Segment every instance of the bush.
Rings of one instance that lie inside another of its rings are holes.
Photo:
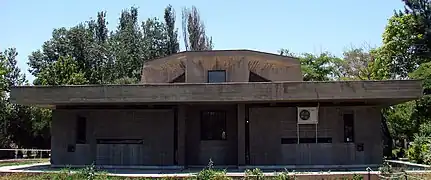
[[[253,180],[251,179],[259,180],[263,179],[264,176],[262,171],[260,169],[256,168],[257,169],[250,170],[246,170],[245,173],[245,179],[248,180]]]
[[[407,156],[409,160],[414,162],[419,163],[431,164],[431,160],[430,141],[429,137],[421,135],[415,135],[414,140],[408,150],[407,155]]]
[[[232,179],[226,176],[226,171],[220,171],[213,169],[213,162],[210,158],[210,160],[207,167],[201,171],[197,174],[196,179],[201,180],[225,180]]]

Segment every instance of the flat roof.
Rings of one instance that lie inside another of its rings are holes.
[[[391,80],[387,81],[331,81],[327,82],[313,81],[285,82],[260,82],[214,83],[174,83],[152,84],[118,85],[78,85],[56,86],[20,86],[12,87],[10,96],[10,102],[23,105],[48,106],[81,104],[126,103],[184,103],[245,102],[255,103],[264,102],[323,102],[334,101],[338,102],[357,101],[365,101],[380,104],[394,104],[416,99],[420,98],[423,94],[422,83],[420,80]]]

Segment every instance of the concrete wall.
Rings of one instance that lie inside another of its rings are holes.
[[[250,165],[329,165],[352,164],[378,164],[382,162],[382,141],[380,131],[380,109],[375,107],[319,107],[319,121],[317,132],[318,137],[332,138],[332,143],[288,144],[282,144],[282,138],[297,138],[297,129],[296,122],[297,118],[296,107],[250,107],[246,104],[218,105],[205,105],[201,104],[189,105],[184,104],[178,106],[178,112],[171,109],[108,109],[104,110],[82,109],[57,109],[53,111],[52,132],[52,156],[51,160],[53,165],[84,165],[93,163],[107,165],[127,165],[131,166],[154,165],[175,165],[175,158],[178,165],[207,165],[210,158],[217,165],[247,165],[245,154],[249,149],[250,157]],[[227,112],[227,141],[201,141],[200,136],[200,113],[205,110],[223,110]],[[355,143],[344,143],[343,113],[354,113]],[[87,118],[87,144],[75,144],[76,118],[79,115]],[[143,144],[98,144],[96,139],[143,139]],[[315,127],[311,125],[300,125],[300,138],[315,138]],[[249,122],[249,142],[246,135],[247,128],[246,123],[247,118]],[[364,144],[364,151],[357,151],[357,144]],[[174,119],[177,119],[177,135],[174,135]],[[75,152],[68,152],[68,145],[75,146]],[[177,148],[174,147],[174,137],[177,138]]]
[[[212,70],[225,70],[226,72],[227,82],[249,82],[249,73],[252,72],[271,81],[302,81],[302,74],[299,61],[295,58],[253,51],[241,50],[236,51],[213,51],[191,52],[185,52],[167,57],[146,62],[144,65],[142,73],[141,83],[166,83],[170,82],[182,74],[185,74],[185,83],[203,83],[207,82],[207,71]]]
[[[297,127],[296,122],[297,116],[296,107],[264,107],[260,108],[250,108],[250,163],[253,165],[271,165],[275,164],[282,165],[290,165],[294,164],[299,165],[321,165],[332,164],[336,165],[343,164],[380,164],[383,156],[380,123],[380,109],[371,107],[321,107],[319,111],[319,123],[317,127],[317,136],[332,138],[332,143],[290,144],[281,144],[281,138],[297,138]],[[344,143],[344,132],[342,116],[344,112],[354,112],[355,143]],[[315,134],[316,130],[314,125],[300,125],[299,133],[301,138],[315,138]],[[364,151],[357,151],[357,145],[363,143],[364,147]]]
[[[174,159],[173,135],[174,123],[174,114],[172,110],[162,110],[159,109],[155,110],[53,110],[52,133],[52,156],[51,161],[53,165],[80,165],[91,164],[94,160],[97,164],[112,165],[174,165]],[[75,118],[79,115],[87,118],[87,144],[75,144],[75,133],[76,129]],[[97,139],[143,139],[143,144],[97,144]],[[68,146],[75,146],[75,152],[68,152]]]

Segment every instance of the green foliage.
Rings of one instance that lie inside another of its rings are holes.
[[[397,135],[393,138],[397,140],[406,139],[412,139],[414,132],[414,124],[412,124],[411,120],[413,116],[412,115],[412,114],[414,110],[415,101],[411,101],[406,103],[396,105],[386,109],[385,111],[385,115],[392,135]]]
[[[4,96],[4,92],[7,85],[6,76],[7,73],[6,64],[4,60],[5,59],[0,59],[0,98],[3,98]]]
[[[304,81],[325,81],[332,80],[339,76],[339,74],[337,64],[339,64],[341,60],[341,59],[334,56],[327,52],[325,52],[317,56],[309,53],[306,53],[299,57],[300,58],[301,66],[304,78]]]
[[[344,52],[343,55],[344,56],[343,60],[339,62],[340,66],[341,75],[342,79],[368,80],[372,79],[371,75],[371,71],[370,67],[371,67],[372,58],[370,52],[371,51],[367,51],[363,48],[353,48]]]
[[[363,175],[355,174],[354,173],[352,180],[363,180],[364,179]]]
[[[400,15],[408,15],[412,17],[412,19],[416,22],[415,26],[410,28],[413,28],[415,33],[423,35],[418,39],[417,39],[411,47],[417,57],[429,59],[431,51],[431,2],[428,0],[402,0],[405,4],[405,11],[397,13]]]
[[[97,171],[95,166],[93,162],[91,165],[87,166],[83,169],[82,169],[79,171],[78,171],[77,175],[83,179],[89,180],[93,180],[96,179]]]
[[[247,169],[245,172],[245,179],[248,180],[259,180],[263,179],[264,175],[262,171],[260,169],[256,168],[252,170]]]
[[[288,172],[284,171],[284,172],[279,173],[272,179],[279,180],[294,180],[297,178],[293,175],[289,175]]]
[[[410,158],[408,159],[417,163],[423,163],[430,164],[431,162],[431,148],[430,150],[431,142],[429,136],[425,136],[420,134],[415,134],[414,140],[408,150],[408,154],[407,157]]]
[[[176,19],[175,11],[171,5],[168,5],[165,9],[164,18],[166,25],[167,34],[168,38],[168,44],[167,55],[173,54],[178,52],[179,50],[178,33],[178,29],[175,28],[175,17]]]
[[[126,78],[120,78],[113,81],[113,84],[137,84],[139,81],[137,79],[133,78],[129,78],[125,77]]]
[[[431,62],[427,62],[422,64],[414,71],[409,74],[409,77],[413,79],[423,80],[423,85],[424,89],[431,89]]]
[[[196,179],[199,180],[226,180],[233,179],[226,176],[226,171],[220,171],[213,169],[213,162],[210,158],[210,160],[207,167],[201,171],[196,175]]]
[[[75,85],[86,84],[89,82],[88,81],[85,77],[84,73],[83,73],[79,70],[77,62],[75,61],[70,57],[60,57],[57,61],[52,64],[48,65],[43,71],[36,76],[37,77],[37,81],[35,81],[35,84],[46,85]]]
[[[417,66],[423,63],[428,61],[427,58],[424,58],[417,55],[416,51],[414,51],[413,47],[417,41],[423,38],[423,34],[416,31],[417,22],[412,15],[396,15],[389,19],[388,25],[387,25],[383,34],[383,44],[381,48],[381,58],[391,62],[390,63],[391,73],[396,76],[403,78],[407,77],[410,72],[414,71]]]
[[[149,18],[141,24],[138,19],[138,8],[134,7],[122,11],[120,16],[118,25],[116,29],[110,33],[107,27],[106,12],[98,12],[97,16],[97,20],[90,20],[79,24],[70,28],[58,28],[53,31],[51,39],[45,42],[40,50],[34,52],[30,55],[28,64],[30,68],[30,72],[36,77],[34,84],[54,85],[61,84],[103,84],[112,83],[120,78],[140,79],[142,67],[145,61],[169,55],[178,52],[179,48],[178,38],[178,34],[175,28],[175,10],[169,5],[165,10],[164,22],[154,18]],[[66,57],[66,62],[75,66],[72,72],[69,68],[65,80],[56,78],[51,79],[45,74],[50,74],[53,70],[56,62],[61,60],[65,61]]]

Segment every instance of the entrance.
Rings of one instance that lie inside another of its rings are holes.
[[[237,159],[237,105],[195,105],[188,107],[187,112],[186,126],[187,128],[186,137],[187,139],[186,144],[187,164],[191,166],[207,166],[211,160],[214,166],[237,165]]]

